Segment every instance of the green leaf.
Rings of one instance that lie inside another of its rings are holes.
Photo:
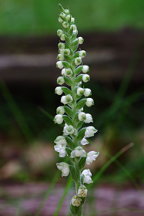
[[[72,166],[68,166],[70,167],[70,171],[73,179],[75,182],[79,182],[79,172],[74,166],[73,164]]]
[[[73,142],[72,139],[68,136],[65,137],[65,138],[69,146],[73,146]]]
[[[73,122],[72,121],[68,116],[64,115],[63,118],[66,124],[71,125],[73,125]]]
[[[80,157],[79,165],[79,169],[81,169],[85,166],[86,158],[87,157],[82,157],[81,159]]]
[[[72,94],[70,89],[66,87],[62,87],[63,92],[66,94]]]
[[[75,82],[77,82],[77,83],[81,81],[82,81],[82,76],[84,75],[81,74],[76,77]]]
[[[62,62],[64,67],[66,68],[70,68],[72,66],[66,61],[64,61]]]
[[[82,71],[83,66],[79,66],[75,69],[74,74],[77,75]]]
[[[84,137],[86,129],[85,127],[81,129],[78,133],[77,140],[80,140]]]
[[[77,104],[77,107],[75,108],[79,109],[83,108],[86,102],[86,98],[82,98],[84,99],[79,100]]]
[[[65,111],[67,115],[71,117],[72,115],[72,111],[70,107],[69,109],[69,107],[65,105],[64,108]]]
[[[72,83],[71,79],[67,78],[69,77],[64,77],[65,83],[70,86],[72,85]]]

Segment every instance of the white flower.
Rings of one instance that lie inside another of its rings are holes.
[[[65,17],[66,21],[68,21],[72,18],[71,17],[69,14]]]
[[[73,126],[71,125],[67,125],[66,123],[63,130],[65,136],[66,135],[70,135],[75,133],[75,130]]]
[[[80,65],[82,61],[81,57],[79,57],[75,58],[75,62],[74,60],[76,66]]]
[[[94,106],[94,100],[91,98],[87,98],[86,102],[86,106],[91,107],[93,104]]]
[[[55,151],[59,153],[59,157],[65,157],[67,153],[66,150],[66,144],[56,144],[54,147]]]
[[[79,56],[82,58],[86,56],[86,51],[85,50],[81,50],[80,52],[79,50]]]
[[[69,171],[69,165],[68,164],[64,162],[59,162],[61,163],[57,163],[56,165],[58,169],[62,172],[62,176],[68,176],[69,174],[70,169]]]
[[[87,65],[83,65],[82,71],[83,73],[87,73],[89,70],[89,66]]]
[[[79,197],[75,195],[75,196],[72,197],[71,204],[76,207],[79,207],[81,205],[82,199]]]
[[[67,15],[63,12],[61,12],[59,16],[63,18],[63,20],[66,16]]]
[[[92,126],[88,126],[86,129],[85,134],[85,138],[91,137],[94,136],[94,135],[97,131],[97,129],[96,129]]]
[[[65,41],[65,34],[61,34],[60,37],[61,40],[64,41]]]
[[[84,112],[80,112],[79,111],[78,116],[79,121],[85,121],[86,119],[86,114]]]
[[[58,48],[61,49],[65,49],[65,43],[60,42],[59,44],[58,42]]]
[[[72,102],[73,100],[72,96],[69,94],[65,96],[62,96],[61,99],[61,103],[66,104],[68,104]]]
[[[77,94],[78,96],[82,96],[84,92],[84,89],[80,87],[78,87],[77,90]]]
[[[75,22],[75,18],[71,17],[71,22],[74,23]]]
[[[57,30],[57,35],[60,37],[63,33],[64,32],[60,29]]]
[[[60,17],[59,16],[58,20],[61,24],[63,21],[64,20]]]
[[[92,174],[89,169],[87,169],[83,170],[83,172],[81,174],[82,179],[83,177],[83,183],[89,184],[93,182],[91,178]]]
[[[78,37],[78,42],[79,44],[83,44],[84,40],[82,37]]]
[[[82,62],[82,58],[80,57],[76,57],[74,62],[75,62],[76,67],[77,66],[81,64]]]
[[[83,121],[86,123],[94,122],[93,121],[92,115],[87,113],[86,115],[86,119]]]
[[[86,157],[86,151],[80,146],[76,147],[71,153],[71,158],[80,157]]]
[[[57,106],[56,113],[58,114],[62,114],[63,115],[65,113],[64,106],[59,106],[58,108]]]
[[[63,65],[62,61],[57,61],[56,66],[60,69],[64,68],[63,67]]]
[[[83,138],[81,141],[81,145],[87,145],[89,142],[88,143],[87,139]]]
[[[64,55],[68,55],[66,56],[70,55],[70,49],[64,49]]]
[[[62,54],[58,54],[57,59],[61,61],[65,60],[64,59],[64,55]]]
[[[67,143],[65,137],[63,136],[58,136],[54,141],[54,143],[61,145],[67,146],[66,145]]]
[[[57,79],[57,83],[60,85],[63,85],[64,83],[65,82],[63,77],[61,76],[60,75]]]
[[[63,91],[61,87],[56,87],[55,89],[55,93],[58,95],[62,95],[63,93]]]
[[[91,95],[91,89],[87,88],[85,88],[84,91],[84,96],[87,97]]]
[[[59,114],[57,114],[54,119],[54,122],[58,124],[62,124],[63,122],[63,115]]]
[[[89,165],[94,161],[95,161],[99,154],[99,152],[91,151],[89,152],[88,152],[86,160],[86,164]]]
[[[73,24],[70,26],[70,30],[74,30],[73,31],[77,30],[77,28],[75,24]]]
[[[71,76],[73,72],[72,73],[72,69],[69,68],[65,69],[66,68],[62,69],[61,74],[65,76]]]
[[[88,192],[87,188],[83,185],[82,185],[78,188],[78,193],[76,194],[80,197],[85,198],[86,197]]]
[[[69,24],[67,22],[63,22],[62,25],[64,28],[68,28],[69,26]]]
[[[88,74],[84,74],[82,77],[83,82],[88,82],[90,80],[90,76]]]
[[[64,9],[64,13],[69,14],[70,13],[69,9]]]

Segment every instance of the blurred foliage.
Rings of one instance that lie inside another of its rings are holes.
[[[126,27],[144,28],[144,15],[143,11],[144,5],[144,0],[133,1],[135,0],[108,0],[91,0],[87,1],[77,0],[27,0],[24,1],[20,0],[6,0],[4,1],[0,0],[0,34],[46,34],[55,33],[59,25],[57,21],[58,7],[58,3],[62,3],[66,7],[70,8],[72,12],[73,16],[75,16],[78,21],[78,28],[82,31],[108,30],[114,30]]]

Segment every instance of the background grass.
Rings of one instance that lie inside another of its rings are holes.
[[[58,3],[62,3],[66,7],[70,8],[73,15],[77,20],[78,27],[80,31],[110,30],[116,30],[125,27],[144,28],[144,15],[143,11],[144,5],[144,0],[138,0],[137,1],[131,0],[88,0],[90,1],[84,0],[26,0],[24,1],[20,0],[0,0],[0,34],[29,34],[50,34],[55,33],[58,27],[57,17],[58,11]]]

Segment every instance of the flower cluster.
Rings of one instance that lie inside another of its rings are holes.
[[[63,135],[57,137],[54,142],[55,146],[54,147],[55,151],[59,153],[59,157],[65,158],[67,162],[61,162],[56,164],[58,169],[62,172],[62,176],[68,176],[70,172],[77,186],[76,191],[76,195],[72,198],[71,205],[77,207],[81,206],[85,197],[87,196],[87,189],[85,185],[92,183],[92,175],[89,169],[84,169],[84,165],[90,165],[97,157],[100,153],[93,151],[87,152],[83,147],[89,143],[88,138],[94,136],[97,131],[93,126],[82,126],[85,124],[89,124],[93,122],[91,114],[84,112],[84,106],[90,107],[94,104],[94,100],[90,97],[92,93],[90,88],[83,88],[83,83],[87,83],[90,79],[89,73],[89,66],[83,64],[83,59],[86,55],[86,50],[78,50],[79,45],[85,41],[82,37],[78,37],[78,32],[77,27],[75,24],[75,19],[71,15],[68,9],[64,9],[61,5],[61,12],[58,19],[62,26],[62,29],[57,30],[57,34],[61,40],[58,44],[59,53],[57,57],[58,59],[56,65],[61,71],[61,75],[57,79],[57,84],[60,85],[55,88],[55,93],[61,96],[61,103],[63,104],[56,109],[56,115],[54,118],[55,123],[64,125],[63,130]]]

